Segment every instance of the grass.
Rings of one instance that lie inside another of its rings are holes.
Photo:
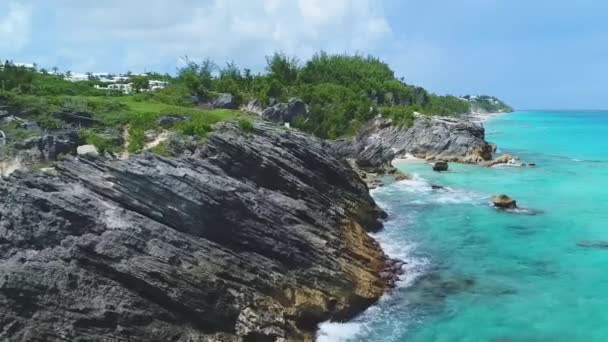
[[[113,145],[113,141],[98,135],[95,131],[107,128],[113,128],[121,131],[124,126],[129,125],[130,143],[127,149],[131,152],[138,152],[144,147],[146,130],[159,129],[157,122],[160,117],[170,115],[189,117],[189,120],[177,123],[167,129],[187,135],[197,136],[203,139],[212,129],[212,125],[220,121],[233,119],[248,120],[249,115],[236,110],[218,109],[211,110],[192,106],[184,106],[157,101],[153,98],[143,97],[139,94],[131,96],[47,96],[15,95],[10,100],[13,105],[28,112],[29,119],[36,121],[45,128],[54,129],[61,126],[62,122],[52,115],[63,110],[88,113],[97,121],[93,126],[83,129],[83,136],[87,142],[94,145],[101,151],[117,151],[122,147]],[[246,128],[251,129],[248,124]]]

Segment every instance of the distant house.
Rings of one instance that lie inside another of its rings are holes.
[[[65,76],[64,79],[68,81],[73,82],[87,81],[89,78],[89,76],[87,74],[83,73],[73,73],[69,75],[71,76]]]
[[[129,94],[133,92],[133,87],[132,83],[112,83],[114,84],[109,84],[105,87],[103,87],[99,85],[95,85],[95,88],[100,90],[115,91],[121,92],[124,94]]]
[[[149,86],[149,90],[152,91],[153,91],[166,88],[168,84],[168,82],[156,80],[149,80],[148,84]]]
[[[13,66],[22,67],[33,69],[35,68],[35,65],[31,63],[12,63],[15,65]]]

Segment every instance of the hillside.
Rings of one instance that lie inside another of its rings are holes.
[[[232,62],[221,68],[209,59],[198,63],[186,59],[186,64],[175,76],[154,74],[131,76],[125,80],[134,90],[132,94],[96,89],[94,86],[107,87],[103,80],[92,76],[87,81],[69,82],[64,74],[38,69],[16,66],[8,62],[0,67],[0,104],[5,112],[0,128],[6,135],[7,142],[58,130],[77,130],[82,142],[96,145],[99,150],[114,152],[138,152],[145,146],[147,131],[171,131],[203,139],[211,130],[214,123],[228,119],[237,119],[247,126],[250,116],[237,110],[255,98],[262,109],[296,98],[302,99],[306,106],[306,113],[290,119],[291,125],[322,138],[336,138],[354,136],[371,119],[379,115],[391,119],[399,125],[412,126],[414,112],[432,115],[451,116],[478,111],[507,111],[511,108],[493,96],[462,97],[435,95],[420,87],[408,84],[385,63],[375,57],[358,55],[331,55],[321,52],[305,62],[277,53],[267,58],[267,67],[264,73],[253,74],[249,69],[241,69]],[[160,78],[170,84],[164,89],[148,92],[147,81]],[[169,121],[160,122],[163,117],[172,117]],[[162,145],[156,150],[162,153]]]

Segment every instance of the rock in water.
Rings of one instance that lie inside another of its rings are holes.
[[[383,215],[354,171],[334,157],[324,141],[297,132],[255,122],[253,131],[244,135],[236,123],[221,124],[190,156],[167,158],[146,154],[119,161],[86,157],[70,157],[56,164],[56,174],[14,172],[8,179],[0,181],[0,341],[97,341],[101,340],[134,341],[286,341],[313,340],[317,323],[330,319],[343,320],[354,316],[376,301],[387,287],[394,286],[393,263],[366,232],[380,229]]]
[[[604,240],[603,241],[599,240],[601,241],[581,241],[576,244],[580,247],[591,248],[608,249],[608,241]]]
[[[492,204],[496,207],[502,209],[513,209],[517,208],[516,201],[508,196],[503,194],[502,195],[498,195],[493,197],[492,200]]]
[[[444,161],[438,161],[433,164],[433,170],[437,172],[443,172],[448,170],[448,163]]]

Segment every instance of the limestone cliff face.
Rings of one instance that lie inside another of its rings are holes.
[[[477,124],[464,120],[452,118],[415,115],[414,124],[411,128],[394,125],[390,119],[377,118],[371,121],[354,140],[344,140],[335,142],[334,146],[338,155],[345,157],[355,158],[371,165],[380,165],[402,156],[409,154],[429,160],[441,160],[468,163],[479,163],[492,159],[492,146],[484,140],[485,136],[484,128]]]
[[[328,144],[304,134],[256,123],[252,132],[244,133],[234,123],[225,123],[209,136],[206,142],[173,159],[143,154],[124,161],[70,157],[56,165],[54,173],[16,172],[0,184],[0,340],[17,341],[93,340],[110,339],[136,341],[270,341],[313,340],[317,323],[329,319],[348,319],[376,301],[393,282],[399,265],[387,258],[367,232],[381,228],[383,213],[368,194],[367,187],[348,166],[334,157]]]

